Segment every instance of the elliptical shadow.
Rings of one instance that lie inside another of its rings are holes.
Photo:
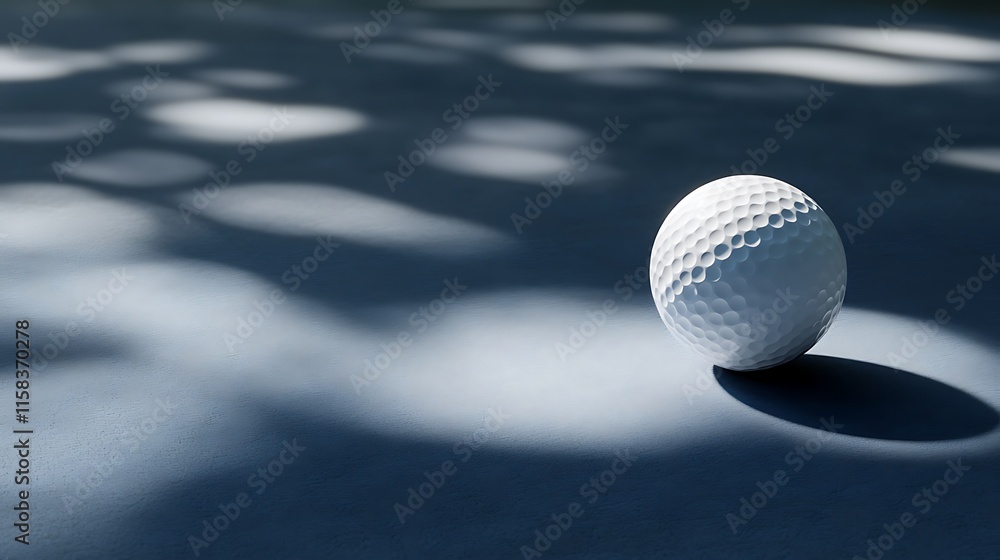
[[[738,372],[714,367],[715,376],[724,390],[748,406],[775,417],[805,426],[822,428],[820,420],[833,417],[838,425],[844,425],[837,433],[884,440],[933,441],[960,439],[988,432],[1000,424],[1000,416],[991,406],[972,395],[949,385],[912,373],[870,363],[828,356],[806,355],[784,365],[756,372]]]

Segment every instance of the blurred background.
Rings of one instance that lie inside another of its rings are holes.
[[[0,20],[0,256],[0,333],[13,341],[15,320],[29,320],[33,347],[30,422],[32,434],[30,546],[19,543],[9,508],[0,553],[15,558],[996,558],[1000,463],[996,260],[1000,161],[1000,15],[986,2],[611,2],[595,0],[388,0],[384,2],[43,0],[3,3]],[[655,234],[670,208],[693,188],[725,175],[774,176],[809,193],[839,226],[849,262],[845,308],[828,335],[775,386],[733,378],[690,356],[669,337],[649,296],[647,261]],[[4,475],[3,502],[8,509],[21,488]],[[17,458],[10,449],[0,455],[4,473],[14,473]],[[16,423],[11,398],[2,414]]]

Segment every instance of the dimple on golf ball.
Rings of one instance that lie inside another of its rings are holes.
[[[696,189],[684,198],[669,212],[656,237],[650,259],[650,286],[655,303],[666,327],[681,343],[722,368],[744,371],[766,369],[792,360],[809,350],[827,331],[845,299],[847,271],[845,251],[836,227],[823,210],[804,192],[780,180],[758,175],[738,175],[715,180]]]

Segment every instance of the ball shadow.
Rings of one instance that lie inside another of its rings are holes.
[[[837,433],[886,440],[926,441],[950,440],[974,436],[990,431],[1000,423],[1000,415],[989,405],[972,395],[944,383],[911,373],[875,364],[828,356],[805,355],[789,363],[767,370],[755,372],[737,372],[715,367],[713,372],[723,389],[746,405],[778,418],[806,426],[820,428],[820,419],[833,416],[837,424],[844,425]]]

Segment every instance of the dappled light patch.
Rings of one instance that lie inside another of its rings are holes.
[[[501,57],[510,63],[526,69],[543,72],[572,72],[592,68],[597,65],[606,66],[602,61],[596,61],[589,56],[586,49],[569,45],[551,44],[519,44],[503,49],[500,53]]]
[[[996,173],[1000,173],[1000,147],[969,147],[965,148],[954,148],[940,155],[941,162],[946,164],[979,171],[983,171]]]
[[[367,410],[361,410],[373,430],[443,439],[453,438],[484,409],[500,404],[516,421],[507,425],[501,447],[549,450],[596,449],[621,441],[642,442],[680,441],[712,437],[732,421],[744,422],[761,412],[748,409],[728,409],[726,418],[717,416],[728,397],[710,373],[711,367],[662,337],[656,315],[623,304],[623,293],[609,290],[605,293],[532,291],[463,296],[465,305],[448,310],[418,334],[413,327],[411,333],[419,343],[401,349],[389,362],[379,356],[379,345],[374,345],[354,376],[367,366],[377,368],[370,372],[371,383],[360,388]],[[926,361],[908,363],[905,370],[965,390],[995,407],[999,402],[988,394],[989,375],[976,365],[995,359],[996,352],[970,338],[941,331],[920,347]],[[912,336],[915,327],[911,318],[844,307],[842,319],[809,354],[836,356],[896,368],[877,341]],[[877,452],[905,456],[924,452],[921,444],[846,436],[837,443],[852,453]],[[950,443],[968,450],[1000,449],[1000,434],[992,432]],[[956,360],[948,374],[930,366],[937,359]],[[393,340],[396,331],[384,333],[384,340]],[[480,328],[485,320],[491,325],[488,331]],[[496,309],[503,313],[482,313]]]
[[[68,184],[40,183],[11,183],[0,185],[0,222],[9,234],[3,239],[3,247],[21,252],[55,253],[78,259],[97,251],[136,250],[138,243],[152,239],[160,230],[154,209],[140,203],[124,200],[114,196],[96,193],[89,189]]]
[[[540,72],[574,72],[599,69],[647,68],[676,69],[680,66],[684,71],[709,72],[726,72],[779,75],[866,86],[905,86],[957,82],[971,82],[989,80],[992,74],[977,68],[948,63],[907,60],[891,57],[827,49],[798,47],[722,48],[706,49],[695,58],[686,55],[684,47],[607,44],[590,47],[579,47],[566,44],[522,44],[503,49],[502,56],[508,61],[523,68]]]
[[[157,187],[201,180],[212,168],[211,164],[203,159],[179,153],[162,150],[136,149],[119,151],[103,155],[96,155],[83,161],[73,172],[74,177],[94,182],[124,187]]]
[[[626,88],[638,88],[659,87],[672,82],[664,73],[643,69],[625,69],[621,70],[610,68],[592,70],[579,72],[571,76],[574,80],[585,84],[603,87]]]
[[[479,144],[454,144],[439,148],[437,152],[429,157],[429,164],[452,172],[483,177],[504,179],[512,181],[534,183],[548,178],[562,170],[571,167],[568,156],[542,152],[537,150],[501,145]]]
[[[259,90],[278,89],[291,87],[297,84],[298,80],[286,74],[254,69],[228,68],[210,68],[196,71],[192,75],[205,82],[212,83],[218,85],[238,88]]]
[[[170,64],[176,64],[189,63],[204,59],[216,52],[216,48],[205,41],[187,40],[159,40],[117,44],[104,50],[109,57],[119,62],[141,64],[153,64],[157,63]]]
[[[262,128],[271,130],[272,142],[283,142],[346,134],[362,128],[366,123],[366,117],[354,110],[332,106],[271,104],[243,99],[216,98],[212,99],[164,104],[150,110],[147,115],[152,120],[168,127],[173,134],[181,137],[208,142],[237,143],[244,141],[250,136],[261,135]]]
[[[727,33],[727,40],[731,42],[772,43],[776,41],[790,41],[848,49],[863,50],[890,55],[969,62],[1000,62],[1000,41],[947,31],[915,29],[898,29],[887,31],[872,27],[860,27],[829,25],[790,25],[786,26],[733,26]]]
[[[204,211],[204,215],[221,222],[257,231],[284,235],[313,236],[327,236],[357,244],[399,250],[441,255],[486,254],[512,248],[513,242],[508,236],[489,227],[461,219],[424,211],[395,201],[331,185],[284,182],[249,184],[231,187],[210,203]]]
[[[557,121],[512,115],[501,117],[483,117],[468,121],[461,130],[459,138],[475,141],[560,151],[571,149],[577,144],[588,140],[588,133],[580,128]]]
[[[993,75],[980,69],[953,64],[906,60],[876,55],[846,52],[829,49],[775,47],[719,50],[707,50],[692,64],[684,69],[694,71],[722,71],[744,73],[773,74],[865,86],[907,86],[959,82],[971,82],[988,80]]]
[[[76,113],[71,113],[49,112],[51,113],[24,113],[0,115],[0,140],[8,142],[21,142],[26,143],[64,141],[74,140],[78,138],[81,130],[91,126],[102,118],[101,116]]]
[[[23,82],[49,80],[63,78],[79,72],[109,68],[116,65],[116,61],[108,55],[98,52],[79,50],[66,50],[43,47],[27,46],[21,48],[17,54],[7,49],[0,50],[0,82]]]

